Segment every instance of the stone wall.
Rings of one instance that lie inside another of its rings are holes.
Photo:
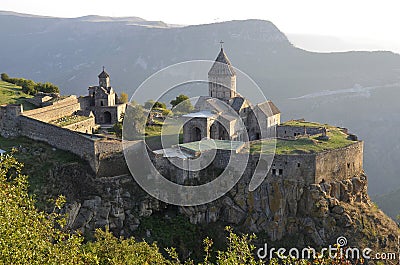
[[[91,134],[96,127],[95,120],[95,118],[93,117],[88,117],[88,118],[82,121],[77,122],[63,127],[64,129],[68,129],[74,131],[84,133]]]
[[[307,185],[318,183],[322,181],[339,181],[362,173],[363,169],[363,142],[359,141],[346,147],[319,153],[287,155],[275,155],[267,175],[266,179],[296,179],[304,181]],[[205,174],[200,172],[195,176],[191,176],[179,169],[170,162],[165,157],[153,155],[153,161],[155,166],[163,175],[178,176],[182,183],[186,180],[192,178],[200,178],[205,177]],[[231,159],[243,160],[247,157],[242,154],[237,154],[232,159],[231,151],[223,150],[217,150],[212,166],[214,170],[219,171],[226,169]],[[249,155],[246,171],[252,176],[259,160],[259,155]],[[179,165],[185,162],[174,161]],[[231,165],[239,164],[232,160]],[[168,159],[183,160],[179,158],[170,158]],[[205,155],[210,151],[202,153]]]
[[[113,139],[101,139],[95,142],[95,149],[97,164],[96,173],[97,177],[103,177],[116,176],[125,174],[129,174],[129,170],[127,166],[123,152],[123,146],[121,140]]]
[[[77,155],[88,162],[95,173],[97,177],[111,176],[117,174],[129,174],[122,151],[122,146],[121,141],[112,139],[106,139],[75,132],[68,129],[40,121],[22,115],[19,117],[20,121],[20,135],[36,140],[45,142],[57,148],[68,151]]]
[[[279,138],[292,138],[301,135],[307,135],[305,134],[312,135],[321,134],[323,131],[323,127],[312,127],[296,126],[292,126],[278,125],[276,131],[278,139]]]
[[[92,168],[96,168],[96,164],[95,147],[94,140],[89,136],[77,133],[73,131],[66,129],[44,122],[28,117],[22,115],[19,116],[20,130],[20,135],[27,137],[31,139],[45,142],[59,149],[69,151],[88,161]]]
[[[315,154],[304,154],[302,155],[275,155],[272,165],[268,173],[267,177],[272,179],[276,178],[287,179],[296,179],[304,181],[306,184],[310,184],[314,183],[316,171],[315,168]]]
[[[80,105],[76,96],[70,96],[66,98],[55,102],[54,101],[53,105],[48,106],[27,111],[23,111],[23,115],[40,121],[47,122],[58,119],[62,117],[68,116],[79,110],[80,110]]]
[[[359,174],[363,171],[363,142],[359,141],[349,146],[342,148],[316,154],[316,174],[315,183],[319,183],[323,181],[337,181],[348,178],[352,177]]]
[[[18,118],[19,116],[23,111],[22,105],[18,104],[8,104],[10,105],[2,106],[0,108],[0,134],[4,137],[11,137],[18,136],[19,132],[19,123]]]
[[[95,146],[96,154],[99,154],[100,158],[106,157],[113,154],[118,153],[122,153],[123,148],[122,141],[118,139],[101,139],[97,141],[96,140]]]

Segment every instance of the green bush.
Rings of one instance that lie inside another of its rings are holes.
[[[49,82],[43,83],[36,83],[32,80],[21,78],[10,78],[6,73],[2,73],[1,76],[2,81],[8,82],[22,87],[23,92],[30,95],[35,94],[38,92],[51,93],[59,93],[59,88],[55,85]]]

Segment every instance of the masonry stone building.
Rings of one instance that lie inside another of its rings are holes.
[[[114,124],[117,122],[122,120],[121,114],[125,112],[126,104],[122,104],[118,103],[117,95],[113,89],[110,84],[110,77],[103,67],[103,71],[98,75],[99,80],[99,84],[96,86],[90,86],[88,89],[88,95],[80,99],[81,107],[82,110],[91,111],[94,113],[95,119],[97,124]]]
[[[236,74],[235,70],[222,47],[214,63],[208,73],[209,89],[209,95],[200,97],[195,105],[195,112],[183,116],[186,120],[183,129],[183,142],[189,142],[198,141],[204,138],[208,138],[222,140],[249,141],[270,137],[274,137],[275,129],[280,123],[280,111],[271,100],[255,105],[253,105],[236,91]]]

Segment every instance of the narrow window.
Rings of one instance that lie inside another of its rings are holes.
[[[347,163],[347,168],[350,168],[350,163]]]
[[[101,105],[102,107],[104,103],[102,102],[104,101],[101,101]]]
[[[279,175],[283,175],[283,169],[279,169]]]
[[[272,175],[276,175],[276,169],[272,169]]]
[[[297,163],[297,167],[300,167],[300,163]]]

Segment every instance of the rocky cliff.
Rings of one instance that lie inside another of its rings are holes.
[[[302,179],[268,179],[252,193],[247,190],[251,175],[245,175],[228,194],[210,204],[193,207],[172,207],[156,200],[143,191],[130,176],[123,176],[98,179],[91,175],[90,169],[79,164],[57,166],[48,173],[48,185],[52,187],[52,193],[66,194],[68,202],[66,209],[69,227],[90,235],[95,229],[108,227],[115,235],[130,236],[142,236],[151,241],[157,232],[147,227],[143,227],[143,223],[153,218],[171,220],[171,216],[182,216],[189,219],[192,224],[197,224],[203,231],[216,226],[232,225],[239,232],[255,232],[259,238],[257,243],[268,242],[273,245],[298,247],[313,246],[325,246],[336,243],[338,236],[345,236],[351,246],[368,247],[376,251],[397,251],[398,226],[373,204],[367,194],[368,178],[364,173],[346,179],[316,184],[308,184]],[[201,231],[196,229],[195,235]],[[199,238],[205,234],[197,234]],[[201,242],[201,238],[196,240]]]

